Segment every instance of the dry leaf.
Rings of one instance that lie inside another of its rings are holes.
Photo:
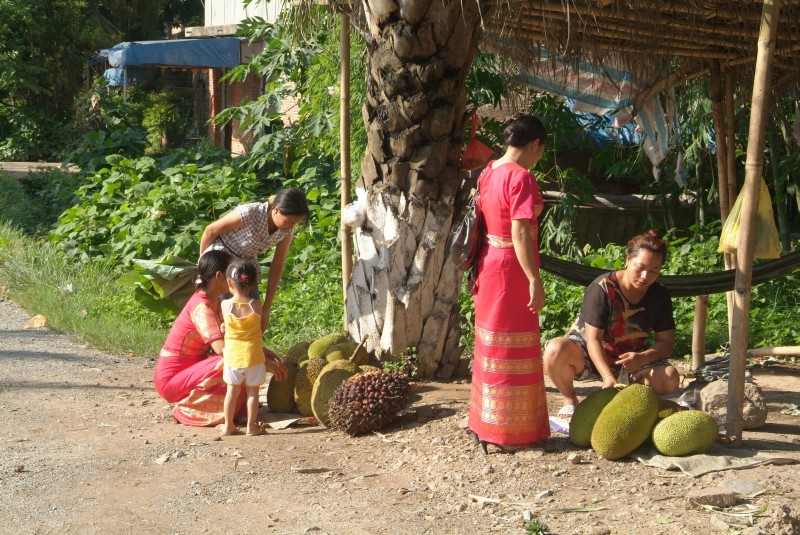
[[[25,329],[32,329],[41,328],[45,326],[47,322],[47,318],[42,315],[36,315],[31,318],[24,326]]]

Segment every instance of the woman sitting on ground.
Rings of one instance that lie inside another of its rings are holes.
[[[219,296],[228,291],[226,272],[231,256],[224,251],[214,250],[206,253],[199,259],[196,285],[197,289],[175,321],[162,349],[155,368],[154,379],[156,389],[160,396],[170,403],[177,403],[173,410],[173,416],[184,425],[207,426],[222,424],[224,420],[224,401],[227,387],[223,379],[222,351],[224,343],[220,326],[222,319]],[[273,352],[264,347],[266,370],[276,375],[277,380],[286,379],[287,371]],[[236,415],[246,415],[245,396],[240,396],[236,404]]]
[[[548,344],[543,355],[545,371],[566,402],[559,412],[560,417],[569,418],[578,402],[573,381],[594,378],[601,380],[603,388],[614,386],[622,378],[651,387],[657,395],[670,394],[678,389],[680,377],[677,370],[666,359],[672,355],[675,339],[675,326],[671,298],[666,287],[656,281],[667,258],[667,244],[654,229],[637,236],[628,241],[625,269],[601,275],[587,287],[579,315],[565,337],[552,339]],[[648,336],[654,332],[654,342],[648,346]]]

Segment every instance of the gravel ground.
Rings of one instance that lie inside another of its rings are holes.
[[[738,532],[725,521],[745,521],[686,506],[686,492],[738,481],[755,485],[764,492],[741,502],[768,506],[746,535],[800,533],[800,510],[797,505],[800,465],[769,466],[692,478],[644,466],[634,461],[609,462],[571,446],[563,435],[554,435],[546,450],[482,454],[460,426],[467,411],[468,383],[424,383],[414,386],[413,417],[379,435],[355,438],[316,427],[291,428],[256,437],[236,436],[220,438],[213,429],[177,426],[152,386],[153,361],[103,353],[45,328],[25,329],[30,315],[8,300],[0,301],[0,414],[4,415],[0,438],[0,533],[159,533],[182,534],[210,532],[304,534],[525,534],[529,517],[539,519],[557,534],[669,534]],[[788,366],[766,370],[756,378],[766,393],[771,415],[765,428],[745,434],[745,447],[774,450],[800,460],[800,417],[779,413],[790,403],[798,403],[800,370]],[[557,410],[558,398],[549,388],[551,408]],[[567,512],[562,509],[581,507],[588,512]],[[570,462],[570,455],[580,454],[580,463]],[[586,384],[582,395],[599,385]]]

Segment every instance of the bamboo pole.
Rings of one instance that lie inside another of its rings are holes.
[[[719,199],[721,218],[723,223],[728,217],[730,205],[727,194],[727,147],[724,134],[723,91],[720,65],[719,61],[713,61],[710,66],[710,95],[712,103],[713,122],[714,126],[718,175]],[[709,295],[696,296],[692,341],[692,369],[696,369],[705,362],[705,349],[708,305]]]
[[[736,132],[737,128],[734,107],[734,82],[732,70],[726,70],[725,75],[725,92],[724,103],[727,157],[726,166],[726,183],[719,186],[727,189],[725,196],[727,200],[726,213],[729,213],[736,197],[736,184],[737,180],[736,165]],[[732,292],[726,292],[729,342],[732,331],[733,311],[734,302]],[[736,254],[724,253],[725,269],[733,269],[736,263]]]
[[[341,205],[342,211],[351,201],[350,119],[350,18],[348,13],[343,11],[341,15],[341,41],[340,106],[341,196]],[[342,254],[342,278],[344,303],[346,302],[347,292],[347,286],[349,282],[353,266],[351,235],[349,227],[341,222],[340,231]],[[347,330],[347,320],[346,307],[344,307],[343,320],[345,330]]]
[[[731,205],[728,194],[728,146],[725,134],[725,121],[724,117],[722,75],[719,61],[711,63],[710,90],[715,137],[716,155],[718,170],[718,192],[721,218],[723,225],[728,216]],[[726,269],[731,269],[727,258],[725,264]]]
[[[793,356],[800,355],[800,346],[779,346],[777,347],[771,347],[748,349],[747,352],[747,357],[766,356]]]
[[[764,0],[752,97],[751,112],[745,169],[745,177],[741,224],[738,242],[733,317],[733,323],[736,328],[732,331],[730,356],[726,426],[726,436],[735,447],[741,445],[743,425],[743,401],[749,321],[752,274],[755,240],[754,232],[763,168],[763,156],[769,99],[769,88],[781,0]]]
[[[696,371],[705,361],[706,330],[709,295],[702,295],[696,297],[692,340],[692,369]]]

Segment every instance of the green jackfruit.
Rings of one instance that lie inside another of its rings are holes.
[[[658,417],[659,420],[663,419],[682,410],[682,407],[676,402],[672,400],[663,399],[659,398]]]
[[[329,347],[341,343],[348,341],[348,336],[344,333],[332,333],[316,340],[309,345],[308,352],[308,358],[324,358],[325,354]]]
[[[594,425],[591,436],[591,446],[602,457],[609,460],[614,460],[624,457],[636,449],[649,437],[658,416],[658,398],[649,387],[639,384],[631,384],[619,392],[606,406],[601,412]]]
[[[313,389],[314,382],[321,371],[329,363],[321,358],[305,360],[299,367],[295,382],[294,391],[294,399],[300,413],[304,416],[312,416],[311,398]]]
[[[370,359],[370,354],[363,345],[357,349],[353,362],[358,366],[363,366],[367,365]]]
[[[607,404],[621,391],[617,388],[613,387],[608,387],[597,391],[591,394],[578,404],[570,421],[569,432],[569,439],[575,445],[581,447],[590,447],[592,430],[598,417]]]
[[[328,412],[328,402],[341,384],[358,372],[358,366],[348,360],[337,360],[326,365],[317,377],[315,381],[311,398],[311,405],[314,416],[319,420],[322,425],[328,427],[330,422]]]
[[[270,380],[267,391],[267,403],[271,412],[276,413],[289,413],[293,411],[296,405],[294,398],[294,388],[298,370],[297,363],[290,361],[284,361],[288,374],[287,378],[283,381],[278,381],[274,375]]]
[[[719,431],[716,421],[707,413],[697,410],[687,410],[678,412],[667,417],[657,423],[652,432],[652,441],[657,450],[666,456],[682,456],[706,453],[717,440]]]
[[[290,347],[283,359],[284,362],[294,362],[299,364],[301,362],[308,359],[308,349],[311,343],[307,341],[303,341],[293,345],[294,346]]]
[[[357,344],[349,341],[336,344],[329,347],[326,351],[324,355],[325,358],[329,363],[338,360],[348,360],[356,349]]]

